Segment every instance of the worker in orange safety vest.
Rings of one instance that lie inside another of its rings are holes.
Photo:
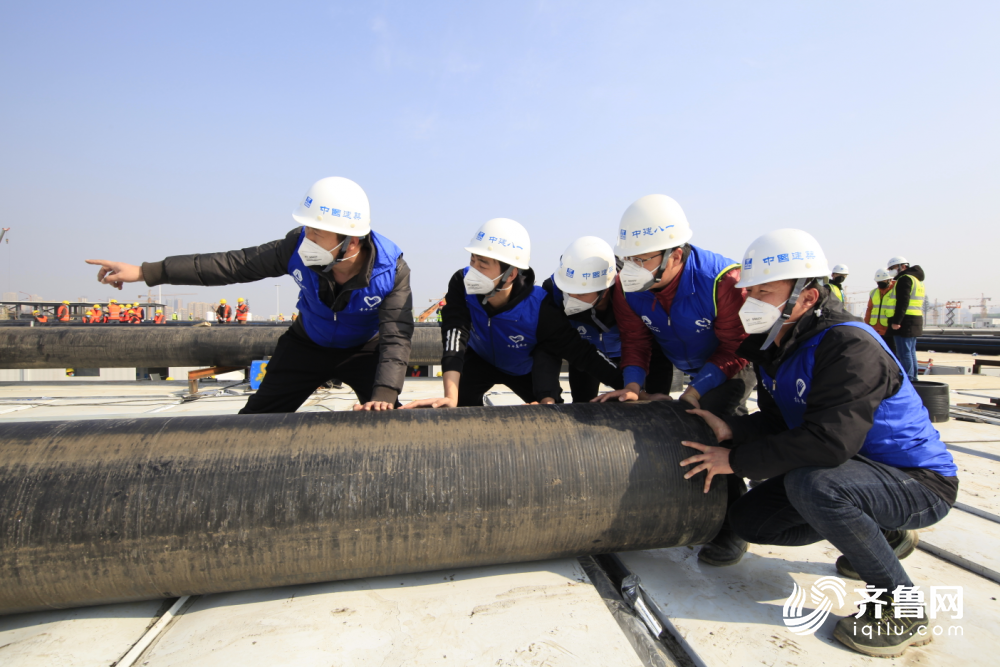
[[[242,297],[238,299],[238,304],[236,310],[236,321],[240,324],[246,324],[247,320],[248,312],[248,305]]]
[[[232,321],[232,308],[227,303],[226,299],[221,299],[220,304],[215,311],[217,320],[220,323],[228,323]]]

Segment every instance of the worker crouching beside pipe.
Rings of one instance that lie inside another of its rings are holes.
[[[444,398],[414,400],[405,408],[482,406],[486,392],[498,384],[505,385],[526,403],[562,403],[558,371],[564,357],[610,386],[622,387],[621,373],[615,363],[584,339],[544,289],[535,285],[534,271],[530,267],[530,240],[527,230],[517,221],[496,217],[484,223],[475,233],[465,250],[470,253],[470,264],[452,275],[442,313],[442,361]],[[537,355],[543,352],[555,362],[542,363]]]
[[[800,230],[784,229],[764,235],[751,244],[744,257],[740,284],[750,294],[740,314],[749,336],[740,347],[740,354],[754,363],[758,379],[758,413],[723,420],[700,410],[723,447],[685,442],[700,452],[681,463],[694,466],[688,476],[706,472],[706,485],[718,474],[763,480],[729,509],[729,522],[740,536],[752,543],[797,546],[828,540],[843,553],[835,565],[842,576],[860,580],[871,588],[865,611],[838,621],[833,637],[855,650],[878,657],[899,657],[907,647],[931,642],[926,620],[906,614],[905,602],[914,585],[899,561],[914,551],[918,530],[941,521],[957,498],[957,468],[905,371],[875,330],[851,316],[824,283],[829,271],[823,250],[812,236]]]

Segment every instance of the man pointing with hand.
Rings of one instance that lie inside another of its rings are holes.
[[[348,178],[329,177],[314,183],[291,216],[299,225],[279,241],[228,252],[176,256],[140,266],[105,260],[86,260],[100,267],[98,281],[121,289],[124,283],[144,281],[150,286],[165,284],[215,286],[254,281],[291,274],[300,289],[297,309],[301,315],[279,340],[259,390],[251,396],[241,414],[294,412],[325,381],[336,378],[351,386],[360,402],[354,409],[377,410],[394,409],[401,390],[410,353],[413,328],[409,269],[395,243],[371,230],[370,202],[362,188]]]

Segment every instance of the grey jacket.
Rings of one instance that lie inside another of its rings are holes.
[[[214,286],[251,282],[287,274],[289,261],[295,250],[302,227],[295,227],[282,239],[258,246],[227,252],[173,256],[159,262],[143,263],[142,268],[145,281],[150,287],[162,284]],[[379,306],[379,360],[372,395],[372,401],[395,402],[402,387],[410,354],[413,329],[411,288],[409,283],[410,269],[401,255],[397,262],[394,288]],[[310,267],[320,278],[320,299],[335,312],[343,310],[349,302],[352,290],[368,286],[375,257],[374,248],[366,238],[370,251],[366,269],[342,285],[335,284],[331,273],[324,273],[320,267]],[[301,315],[292,325],[293,331],[308,340]]]

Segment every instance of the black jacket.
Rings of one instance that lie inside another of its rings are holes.
[[[858,455],[881,401],[896,394],[902,386],[902,374],[898,363],[871,335],[855,327],[837,327],[828,332],[816,349],[814,371],[803,424],[793,429],[788,428],[760,373],[762,367],[774,378],[780,364],[806,340],[835,324],[859,319],[845,311],[837,298],[824,288],[819,308],[803,317],[786,337],[781,346],[774,345],[766,351],[760,350],[767,334],[752,334],[740,345],[739,354],[754,364],[757,375],[759,413],[727,418],[733,434],[730,464],[736,474],[754,479],[767,479],[801,467],[814,466],[835,467]],[[927,469],[905,469],[908,473],[950,503],[954,503],[958,484],[957,477],[945,477]]]
[[[923,316],[905,315],[906,310],[910,302],[911,288],[913,284],[913,280],[899,280],[904,276],[909,275],[922,282],[925,275],[920,266],[910,266],[896,276],[896,284],[894,288],[896,295],[896,304],[894,314],[889,320],[890,325],[887,330],[887,335],[903,337],[917,337],[923,334]],[[900,324],[900,329],[893,329],[892,324]]]
[[[288,273],[288,263],[295,251],[301,228],[296,226],[282,239],[258,246],[227,252],[173,256],[158,262],[142,264],[144,279],[149,286],[164,284],[213,286],[252,282],[266,278],[282,276]],[[379,360],[372,396],[373,401],[395,402],[402,387],[410,354],[413,329],[411,292],[409,283],[410,269],[401,255],[397,262],[394,288],[379,306]],[[365,242],[370,250],[366,268],[343,285],[336,285],[331,272],[324,272],[321,267],[308,267],[320,277],[320,299],[334,311],[339,312],[347,306],[353,290],[368,287],[375,258],[374,247],[366,237]],[[294,333],[308,340],[303,323],[304,313],[290,326]]]
[[[623,387],[621,372],[614,363],[599,353],[595,346],[581,338],[562,310],[555,305],[549,295],[541,301],[536,330],[536,355],[540,350],[560,359],[564,358],[609,385],[618,388]],[[451,278],[446,298],[446,304],[442,309],[443,371],[462,371],[472,322],[466,299],[463,271],[459,270]],[[546,397],[558,399],[561,393],[557,373],[553,383],[550,371],[551,364],[533,363],[532,378],[536,401]],[[501,309],[494,309],[489,303],[484,306],[489,317],[511,309],[531,294],[535,277],[532,268],[519,273],[513,284],[510,299]]]

